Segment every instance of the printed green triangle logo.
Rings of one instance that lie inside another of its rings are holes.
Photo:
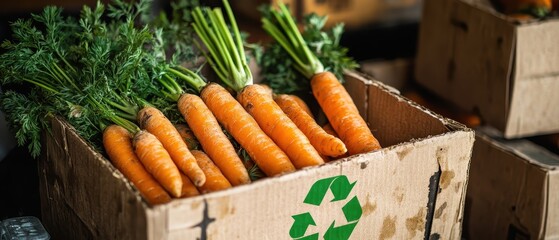
[[[352,190],[357,182],[350,183],[348,178],[344,175],[336,176],[317,180],[311,187],[303,202],[320,208],[329,190],[334,197],[330,202],[341,201],[346,201],[341,210],[347,222],[340,224],[333,220],[323,235],[324,240],[344,240],[349,239],[362,214],[362,209],[357,196],[349,197]],[[289,232],[291,238],[299,240],[319,240],[320,233],[307,233],[308,226],[316,226],[316,222],[310,212],[306,212],[291,216],[294,220]]]

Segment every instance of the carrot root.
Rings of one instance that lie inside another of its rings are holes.
[[[200,195],[200,193],[198,189],[186,175],[182,173],[180,173],[181,178],[183,182],[183,184],[181,192],[181,198],[186,198]]]
[[[375,138],[364,120],[360,115],[358,110],[350,96],[343,86],[338,80],[335,75],[329,72],[323,72],[314,75],[311,80],[311,86],[313,94],[324,112],[335,131],[346,146],[350,155],[367,152],[382,148],[376,138]]]
[[[212,84],[207,85],[201,92],[200,96],[217,119],[223,126],[236,140],[246,151],[264,173],[268,176],[273,176],[294,171],[295,168],[287,156],[262,130],[257,123],[226,89],[217,84]]]
[[[186,143],[189,150],[197,150],[199,147],[199,142],[196,138],[192,132],[192,130],[185,124],[175,124],[175,127],[184,141]]]
[[[142,130],[135,135],[133,139],[133,147],[138,157],[148,172],[152,174],[163,187],[175,197],[181,197],[182,182],[179,171],[175,164],[166,150],[158,139],[150,133]]]
[[[172,199],[163,188],[146,170],[136,155],[132,145],[132,136],[126,129],[117,125],[110,125],[103,131],[103,143],[106,153],[113,164],[138,190],[148,203],[154,205],[168,202]]]
[[[172,123],[165,117],[161,111],[153,107],[146,107],[138,112],[138,122],[140,123],[140,127],[147,130],[158,138],[166,149],[178,168],[189,177],[196,186],[201,186],[206,181],[203,172],[197,164],[195,159],[188,148],[185,142],[181,137],[179,133]]]
[[[248,85],[237,96],[238,100],[250,115],[252,115],[258,124],[262,129],[289,157],[295,167],[299,169],[305,167],[323,164],[324,161],[305,135],[301,131],[281,109],[263,87],[259,85]]]
[[[194,134],[199,141],[206,154],[211,158],[227,178],[231,184],[235,186],[250,183],[251,181],[247,170],[244,166],[234,147],[211,112],[201,98],[192,94],[183,94],[178,101],[178,106],[179,110],[191,128]]]
[[[199,188],[202,193],[207,193],[227,189],[232,187],[231,183],[227,180],[220,170],[205,153],[197,150],[192,151],[192,152],[196,159],[198,163],[201,167],[207,177],[207,180],[205,184],[199,187]]]
[[[310,142],[321,155],[332,157],[340,156],[347,152],[346,146],[344,144],[340,139],[325,132],[323,128],[319,126],[311,116],[307,114],[305,110],[299,106],[301,105],[289,95],[280,94],[273,99],[283,111],[307,137]]]

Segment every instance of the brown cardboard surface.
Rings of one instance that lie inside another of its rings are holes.
[[[367,102],[366,107],[371,128],[376,129],[384,148],[377,151],[357,155],[320,166],[301,170],[287,175],[260,180],[251,184],[187,199],[177,199],[167,204],[150,207],[140,198],[133,186],[99,154],[95,152],[73,132],[67,123],[54,119],[53,136],[47,136],[48,151],[44,156],[48,164],[41,165],[42,172],[50,173],[42,178],[43,212],[47,213],[44,224],[54,238],[61,238],[85,236],[103,239],[288,239],[295,215],[309,212],[316,223],[305,230],[305,234],[319,233],[321,239],[333,222],[336,227],[344,225],[347,221],[341,209],[351,197],[358,198],[362,213],[351,235],[351,239],[422,239],[429,237],[447,239],[459,239],[470,155],[473,142],[473,132],[460,125],[429,112],[418,106],[408,102],[389,88],[380,83],[365,79],[360,74],[347,72],[348,89],[364,89],[361,94],[351,94],[357,103]],[[310,188],[320,179],[345,178],[353,185],[347,199],[332,201],[335,196],[331,191],[327,192],[320,206],[303,203]],[[67,225],[68,219],[77,224],[71,226]]]
[[[476,130],[476,140],[470,168],[470,176],[467,195],[466,218],[464,232],[467,239],[508,239],[513,238],[528,239],[557,239],[557,219],[555,214],[559,208],[557,204],[557,175],[559,171],[559,157],[536,145],[526,140],[504,140],[495,136],[494,129],[480,128]]]
[[[506,36],[513,36],[515,29],[508,22],[501,20],[495,20],[495,15],[480,10],[459,0],[448,1],[436,0],[426,0],[424,11],[424,20],[420,26],[420,36],[417,60],[416,78],[419,83],[435,92],[445,99],[450,100],[462,108],[467,110],[478,109],[483,117],[491,124],[504,129],[508,102],[509,77],[510,73],[509,67],[512,63],[514,44],[514,38]]]
[[[368,74],[375,78],[375,79],[395,88],[400,90],[404,88],[412,78],[413,60],[405,58],[399,58],[401,59],[389,60],[369,60],[360,62],[360,70],[364,73]]]
[[[485,0],[453,0],[449,1],[437,0],[425,0],[421,25],[415,75],[418,82],[442,97],[467,110],[477,110],[485,122],[501,131],[506,138],[515,138],[559,131],[559,122],[555,120],[559,115],[559,109],[548,107],[559,104],[559,95],[551,92],[559,86],[559,49],[554,41],[559,35],[558,20],[533,21],[520,24],[496,12]]]
[[[548,192],[549,192],[547,205],[548,209],[547,216],[548,220],[545,229],[549,239],[559,239],[559,206],[559,189],[559,171],[549,172],[549,177],[548,181],[549,183],[548,188]]]

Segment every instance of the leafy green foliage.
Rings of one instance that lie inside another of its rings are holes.
[[[319,16],[315,14],[306,15],[303,23],[304,29],[302,36],[311,52],[315,54],[326,70],[333,72],[341,82],[343,79],[343,71],[346,69],[350,70],[359,66],[352,58],[347,56],[348,49],[339,45],[343,32],[343,24],[339,24],[327,31],[323,29],[327,19],[327,16]],[[286,93],[305,92],[310,91],[310,85],[307,78],[297,70],[294,62],[288,53],[277,41],[267,46],[263,53],[253,52],[254,56],[261,56],[256,58],[258,64],[262,67],[261,72],[263,76],[263,82],[267,84],[278,93]],[[260,9],[265,16],[269,15],[270,7],[266,6]]]
[[[15,21],[12,25],[13,41],[6,41],[1,45],[6,51],[0,60],[0,73],[3,88],[14,86],[20,89],[30,89],[26,92],[7,91],[2,95],[0,103],[10,125],[16,132],[16,137],[20,145],[28,144],[33,157],[40,153],[40,139],[41,131],[47,129],[49,125],[45,116],[56,115],[65,117],[75,128],[79,134],[100,150],[102,129],[108,124],[116,123],[133,132],[139,128],[133,124],[138,108],[146,104],[144,98],[150,97],[156,90],[152,83],[154,78],[158,76],[156,61],[164,56],[154,56],[150,51],[161,51],[161,30],[150,28],[146,25],[136,25],[138,18],[147,14],[151,1],[143,0],[133,4],[116,0],[106,13],[104,4],[98,3],[94,9],[84,6],[79,19],[62,17],[61,8],[47,7],[41,14],[33,15],[32,19]]]
[[[38,99],[30,99],[25,95],[12,91],[8,91],[3,93],[0,101],[1,109],[6,115],[6,119],[9,124],[11,129],[15,131],[15,135],[18,145],[23,145],[28,144],[29,151],[33,157],[37,157],[41,151],[40,136],[41,138],[41,129],[44,129],[49,124],[45,121],[48,114],[49,108],[42,105]]]
[[[199,57],[199,53],[195,47],[193,41],[195,33],[190,25],[192,24],[193,20],[191,13],[192,9],[200,5],[198,0],[179,0],[175,1],[171,1],[171,5],[172,11],[169,17],[165,12],[161,12],[152,22],[152,25],[158,28],[162,29],[162,38],[166,40],[163,47],[170,53],[173,52],[171,62],[176,64],[185,62],[192,63]]]

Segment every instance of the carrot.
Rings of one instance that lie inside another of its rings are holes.
[[[250,183],[251,181],[247,171],[233,146],[212,113],[200,97],[192,94],[183,94],[178,101],[178,108],[184,118],[191,127],[194,134],[200,142],[203,149],[219,168],[230,182],[234,186]]]
[[[149,173],[153,175],[156,180],[174,197],[181,197],[182,182],[178,168],[172,160],[169,154],[160,141],[153,135],[145,130],[141,130],[133,137],[133,147],[138,157]]]
[[[173,125],[163,114],[163,113],[156,108],[152,107],[145,107],[138,112],[137,118],[141,128],[145,129],[157,137],[161,142],[179,169],[189,177],[196,186],[202,186],[205,180],[203,172],[197,164],[195,159],[190,152],[186,144],[175,127]]]
[[[307,114],[313,118],[314,118],[312,112],[308,106],[306,103],[304,103],[306,102],[296,95],[288,94],[283,94],[284,96],[284,98],[290,98],[290,100],[296,101],[299,105]],[[272,88],[270,87],[266,84],[256,84],[262,86],[269,94],[270,95],[275,98],[274,95]]]
[[[181,198],[185,198],[189,197],[201,195],[198,189],[197,188],[187,176],[181,172],[180,175],[183,182],[183,185],[181,191]]]
[[[130,132],[124,128],[117,125],[109,125],[103,132],[103,144],[109,158],[113,164],[138,190],[148,203],[154,205],[168,202],[172,199],[163,188],[146,170],[136,155],[132,145],[132,136]]]
[[[247,62],[242,40],[231,8],[227,0],[222,1],[230,24],[230,28],[226,25],[224,15],[219,7],[213,9],[196,7],[192,13],[194,21],[193,27],[199,38],[208,50],[203,52],[211,67],[222,82],[236,92],[242,106],[237,103],[231,95],[221,93],[223,88],[214,87],[210,84],[202,90],[201,97],[218,120],[246,151],[266,174],[271,173],[275,174],[293,170],[293,164],[286,164],[290,161],[285,155],[296,160],[294,164],[301,166],[313,165],[317,163],[323,162],[316,151],[300,131],[273,101],[271,94],[261,86],[253,85],[253,77]],[[290,127],[284,128],[278,125],[277,129],[287,130],[286,132],[276,131],[272,134],[271,128],[277,124],[270,125],[270,120],[276,117],[281,117],[280,123],[291,122]],[[303,143],[303,145],[289,144],[292,139],[296,142]],[[223,115],[233,110],[238,111],[233,114]],[[298,156],[301,152],[310,152],[306,155]],[[299,130],[299,135],[291,135]],[[261,91],[251,91],[257,88]],[[259,101],[266,100],[265,104]],[[216,105],[218,101],[223,104]],[[270,114],[268,119],[264,116]],[[244,107],[246,111],[240,111]],[[305,146],[304,141],[308,142]]]
[[[273,94],[273,89],[269,86],[266,84],[256,84],[262,86],[266,92],[268,94],[273,97],[274,93]]]
[[[199,143],[198,141],[192,132],[192,130],[185,124],[175,124],[175,127],[187,145],[188,149],[191,150],[197,150],[199,147]]]
[[[338,138],[338,136],[337,134],[329,123],[328,123],[323,126],[322,127],[326,133],[327,133],[333,136]],[[341,155],[334,158],[332,159],[339,159],[344,158],[349,156],[349,155],[346,151],[346,153]]]
[[[366,123],[360,115],[356,107],[351,98],[345,89],[340,83],[334,74],[325,70],[325,67],[315,54],[312,53],[297,27],[297,25],[286,6],[280,2],[279,9],[274,9],[270,8],[270,13],[262,18],[263,29],[285,50],[294,62],[293,67],[304,76],[310,79],[310,85],[314,96],[331,124],[341,139],[348,149],[349,154],[354,154],[366,152],[379,149],[380,145],[378,141],[371,132]]]
[[[287,156],[263,131],[258,124],[224,87],[213,83],[207,85],[201,92],[200,96],[217,119],[223,126],[237,141],[245,150],[267,176],[273,176],[294,171],[295,168]]]
[[[286,97],[292,99],[290,100],[296,101],[301,108],[310,116],[314,119],[313,113],[312,112],[308,106],[303,99],[300,98],[296,95],[287,94]]]
[[[366,123],[359,113],[350,96],[338,80],[335,75],[329,72],[323,72],[313,76],[311,80],[311,87],[314,95],[335,131],[346,145],[350,155],[367,152],[382,148],[377,139],[374,137]]]
[[[276,96],[274,100],[284,112],[297,126],[308,138],[310,142],[320,154],[333,157],[339,156],[347,152],[347,150],[344,144],[340,139],[325,132],[323,128],[318,125],[311,116],[308,115],[300,106],[298,102],[289,95],[282,94]]]
[[[291,119],[286,115],[262,86],[258,85],[248,85],[238,94],[237,99],[250,115],[252,115],[262,129],[290,158],[294,166],[298,169],[305,167],[323,164],[324,162],[317,151],[310,142],[309,140]]]
[[[202,193],[207,193],[227,189],[232,187],[231,183],[227,179],[220,170],[204,152],[196,150],[193,150],[192,153],[195,157],[198,163],[206,175],[207,180],[204,185],[200,186],[199,189]]]

